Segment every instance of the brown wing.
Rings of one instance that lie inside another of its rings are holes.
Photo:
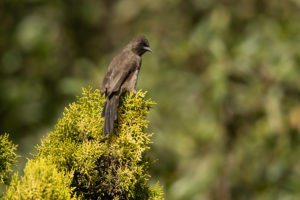
[[[123,52],[115,57],[112,61],[109,66],[108,71],[103,81],[101,91],[101,95],[106,94],[104,95],[109,96],[113,93],[115,93],[119,91],[121,86],[129,75],[134,71],[137,66],[135,56],[132,52],[124,51]]]

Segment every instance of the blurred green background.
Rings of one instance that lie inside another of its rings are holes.
[[[17,169],[22,170],[27,159],[34,150],[34,146],[40,143],[40,139],[53,129],[64,108],[81,94],[81,88],[90,85],[99,89],[110,60],[133,38],[139,34],[146,34],[154,53],[145,54],[137,88],[149,91],[147,95],[157,102],[150,114],[150,131],[155,133],[151,156],[158,159],[151,170],[153,180],[159,180],[164,187],[166,200],[186,200],[211,199],[222,200],[241,199],[272,200],[276,199],[285,200],[300,199],[300,21],[300,0],[173,0],[157,1],[149,0],[97,1],[87,0],[83,1],[33,0],[24,1],[2,0],[0,4],[0,128],[2,133],[9,132],[15,143],[19,145],[19,152],[22,156]]]

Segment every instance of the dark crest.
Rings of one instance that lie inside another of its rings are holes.
[[[142,55],[147,51],[148,51],[152,52],[152,48],[151,50],[149,43],[147,39],[144,35],[140,35],[138,36],[134,39],[131,41],[132,45],[132,50],[137,54],[141,56]]]

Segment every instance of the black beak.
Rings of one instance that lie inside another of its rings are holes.
[[[148,51],[152,53],[152,49],[150,47],[144,46],[143,49],[146,49],[144,50]]]

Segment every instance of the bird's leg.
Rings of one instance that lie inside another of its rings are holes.
[[[133,90],[134,95],[133,93],[133,97],[135,97],[137,93],[137,91],[135,87]]]
[[[136,96],[137,91],[138,90],[134,89],[134,96]],[[145,101],[145,99],[146,98],[142,97],[142,100]]]

